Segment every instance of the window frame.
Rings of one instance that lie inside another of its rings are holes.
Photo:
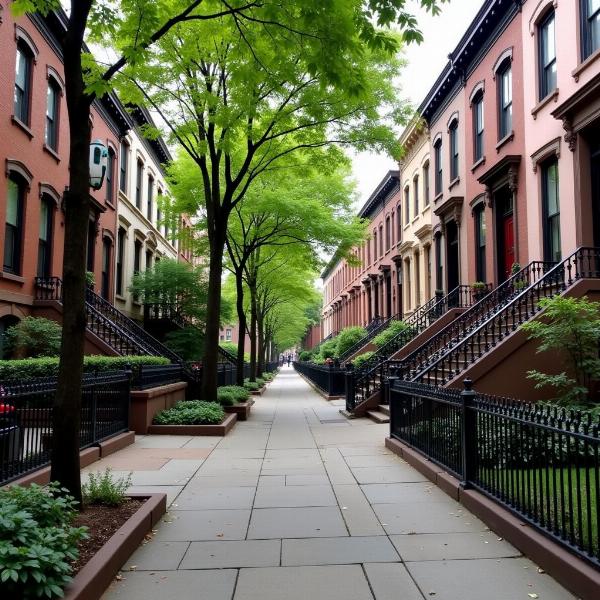
[[[443,190],[443,164],[442,149],[443,145],[442,141],[441,136],[434,142],[434,190],[435,198],[442,194]]]
[[[126,140],[122,140],[120,144],[119,159],[119,189],[123,194],[128,195],[127,186],[128,182],[129,162],[129,157],[130,145]]]
[[[424,186],[424,207],[429,206],[430,202],[430,184],[429,180],[430,168],[430,161],[428,160],[422,165],[422,170]]]
[[[50,76],[48,79],[46,105],[44,140],[45,146],[54,152],[58,152],[60,124],[60,111],[61,97],[63,92],[60,84],[54,77]],[[54,104],[54,114],[51,116],[48,115],[48,93],[51,89],[53,92],[55,101]],[[51,124],[52,130],[52,139],[49,140],[49,124]]]
[[[153,208],[154,192],[155,180],[152,174],[149,172],[147,179],[147,199],[146,216],[149,221],[153,224],[152,216],[153,218]]]
[[[449,140],[449,154],[450,176],[450,183],[454,182],[459,176],[459,149],[458,130],[459,122],[457,117],[451,121],[448,128]]]
[[[538,101],[542,101],[557,89],[557,73],[556,69],[557,61],[555,24],[556,26],[556,15],[554,9],[550,8],[539,21],[536,27],[537,31],[538,73]],[[544,52],[546,36],[548,35],[548,25],[553,21],[554,49],[554,58],[544,65]],[[548,69],[554,67],[553,76],[553,85],[551,88],[548,76]]]
[[[28,183],[21,177],[17,174],[10,173],[8,178],[6,207],[5,216],[5,226],[3,250],[3,266],[2,270],[8,273],[19,276],[22,274],[23,256],[24,226],[25,206]],[[16,186],[17,191],[16,224],[9,223],[7,218],[8,206],[8,195],[11,183]],[[9,238],[11,241],[11,264],[6,263],[9,246]],[[11,236],[7,233],[11,227]]]
[[[541,182],[542,222],[543,244],[544,261],[560,261],[562,257],[561,246],[560,208],[559,169],[559,161],[557,155],[552,155],[540,164]],[[556,199],[557,211],[549,215],[549,182],[548,178],[549,170],[554,165],[556,169]],[[557,223],[558,229],[558,254],[553,256],[553,238],[552,234]]]
[[[408,183],[404,188],[404,224],[407,225],[410,223],[410,189]]]
[[[580,14],[581,46],[581,56],[583,61],[600,50],[600,37],[597,41],[596,47],[594,47],[591,32],[591,21],[600,20],[600,8],[590,15],[588,0],[580,0]]]
[[[117,247],[115,271],[116,279],[115,283],[116,285],[116,294],[123,297],[123,291],[125,252],[126,240],[127,232],[125,228],[120,225],[117,232]]]
[[[476,281],[478,281],[486,283],[486,248],[487,236],[484,234],[482,242],[482,226],[486,232],[485,215],[485,204],[481,201],[473,210],[475,233],[475,255],[476,277]]]
[[[114,204],[114,180],[115,168],[116,154],[114,149],[109,144],[108,149],[108,154],[107,167],[105,179],[106,189],[106,194],[105,198],[106,202],[110,204]]]
[[[35,53],[31,47],[22,38],[17,41],[15,57],[16,61],[15,68],[15,76],[13,92],[13,115],[16,120],[29,128],[31,124],[32,87],[34,63],[35,61]],[[19,63],[19,53],[24,57],[26,66],[26,73],[23,81],[24,85],[23,90],[19,85],[17,79],[17,67]],[[21,93],[19,97],[21,101],[21,109],[17,112],[17,88]]]
[[[144,162],[138,157],[136,164],[136,176],[135,199],[135,205],[138,210],[142,211],[143,180]]]
[[[476,163],[483,159],[485,155],[485,125],[484,94],[483,90],[479,90],[473,98],[472,105],[473,127],[473,161]]]
[[[512,57],[508,57],[501,62],[496,72],[497,85],[498,121],[498,140],[502,141],[513,133],[513,89],[512,66]],[[507,76],[510,75],[510,101],[506,103],[504,102]]]
[[[413,203],[414,215],[415,219],[420,213],[420,209],[419,184],[419,175],[417,172],[413,177],[412,184],[413,182]]]
[[[51,276],[52,266],[53,236],[54,224],[54,209],[56,205],[55,200],[46,194],[42,194],[40,200],[40,233],[41,235],[42,216],[42,209],[45,205],[47,209],[46,224],[47,231],[45,240],[38,234],[38,257],[36,271],[38,277],[47,277]]]

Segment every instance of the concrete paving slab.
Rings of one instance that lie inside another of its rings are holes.
[[[529,560],[521,558],[433,561],[407,563],[406,567],[427,597],[435,595],[435,600],[510,600],[528,600],[533,597],[542,600],[574,600],[574,596],[570,594],[547,575],[538,573],[536,566]]]
[[[214,475],[204,475],[199,473],[190,479],[186,487],[188,488],[223,487],[239,486],[244,487],[256,487],[258,484],[259,474],[233,473],[222,473]]]
[[[407,463],[394,455],[380,454],[374,455],[362,455],[346,456],[344,457],[347,464],[352,468],[369,467],[367,468],[382,467],[386,467],[407,466]]]
[[[221,488],[213,487],[203,489],[202,487],[187,488],[181,493],[177,499],[177,510],[184,510],[228,509],[251,509],[256,489],[252,487],[238,487],[225,487]]]
[[[490,531],[484,531],[476,533],[436,533],[409,535],[391,535],[390,539],[400,554],[403,561],[417,561],[436,560],[517,557],[522,555],[516,548]]]
[[[359,484],[382,483],[416,482],[423,481],[428,481],[423,475],[408,465],[395,465],[397,466],[375,467],[364,467],[350,468],[353,474]]]
[[[414,483],[374,484],[361,485],[361,488],[371,504],[396,504],[406,502],[426,502],[451,500],[440,488],[430,482],[425,483],[418,482]]]
[[[341,512],[343,518],[349,531],[351,536],[370,536],[385,535],[385,532],[365,496],[358,485],[335,485],[334,490]]]
[[[190,439],[183,445],[187,449],[200,449],[213,448],[219,446],[224,439],[222,436],[197,436]],[[153,437],[159,437],[158,435]]]
[[[337,507],[267,508],[253,510],[247,539],[294,538],[347,536],[348,532],[345,526],[339,510]]]
[[[239,575],[234,600],[300,600],[314,599],[333,600],[372,600],[372,596],[362,569],[359,565],[342,565],[338,566],[296,567],[285,567],[262,569],[241,569]]]
[[[380,442],[378,444],[370,446],[339,446],[338,449],[343,456],[366,456],[389,455],[394,454],[390,451]]]
[[[400,558],[387,536],[372,536],[368,537],[348,537],[297,539],[282,539],[281,566],[323,565],[338,564],[357,564],[369,561],[376,562],[398,562]]]
[[[405,566],[401,564],[383,563],[365,564],[364,569],[376,600],[423,600],[423,596],[418,588],[412,579]]]
[[[456,508],[453,501],[449,499],[445,502],[388,504],[379,504],[373,505],[373,509],[377,515],[382,525],[388,534],[441,533],[452,533],[485,531],[485,526],[481,521],[464,509]]]
[[[123,575],[123,580],[113,584],[104,596],[102,600],[114,600],[118,599],[137,600],[231,600],[238,571],[232,570],[216,570],[214,571],[179,571],[133,572]]]
[[[300,507],[325,506],[333,506],[337,505],[336,499],[330,485],[323,485],[319,486],[276,486],[262,487],[258,489],[254,501],[254,508]]]
[[[136,550],[121,569],[124,571],[130,571],[131,569],[139,571],[170,571],[177,570],[191,542],[162,542],[151,539]]]
[[[259,477],[258,483],[258,487],[273,486],[286,486],[286,476],[282,475],[264,475]]]
[[[135,445],[139,448],[180,448],[190,443],[194,439],[190,436],[153,435],[146,435],[136,439]]]
[[[316,475],[287,475],[285,478],[285,486],[300,486],[323,485],[328,485],[330,481],[327,475],[323,474]]]
[[[181,484],[178,486],[132,486],[127,490],[132,493],[146,493],[150,494],[155,493],[167,493],[167,506],[171,505],[175,500],[179,494],[184,488]]]
[[[250,510],[199,510],[195,511],[187,510],[172,510],[158,523],[155,539],[159,541],[201,541],[224,540],[240,540],[245,538],[250,516]]]
[[[280,566],[281,540],[245,540],[241,541],[193,542],[189,546],[179,569],[206,569]]]

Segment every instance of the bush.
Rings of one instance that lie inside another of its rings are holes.
[[[57,356],[60,351],[62,330],[60,325],[54,321],[44,318],[26,317],[18,323],[8,328],[5,334],[6,346],[12,353],[20,357],[42,357]]]
[[[378,349],[382,347],[402,333],[410,329],[410,326],[403,321],[393,320],[386,329],[372,339],[374,344]]]
[[[232,342],[220,342],[219,345],[220,347],[231,354],[235,357],[237,357],[237,344]],[[244,354],[244,362],[250,362],[250,353],[246,352]]]
[[[131,473],[126,477],[121,477],[113,479],[110,467],[106,469],[103,473],[89,473],[88,482],[82,485],[83,502],[87,505],[100,505],[113,507],[122,505],[127,499],[126,493],[131,484]]]
[[[188,325],[182,329],[178,329],[171,331],[166,334],[164,344],[171,350],[186,361],[192,361],[201,360],[204,350],[204,335],[202,331],[194,326]]]
[[[161,411],[154,416],[153,423],[159,425],[197,425],[220,424],[226,415],[219,403],[196,400],[179,402],[171,408]]]
[[[310,351],[302,351],[299,355],[299,359],[301,362],[305,362],[309,361],[313,357],[313,353]]]
[[[257,382],[253,382],[246,380],[244,383],[244,388],[249,391],[257,391],[259,390],[261,386],[259,386]]]
[[[267,382],[268,382],[272,381],[274,377],[274,373],[263,373],[262,375],[262,379],[263,379]]]
[[[58,375],[58,367],[59,361],[58,357],[47,357],[45,358],[37,358],[17,360],[0,360],[0,381],[6,381],[28,379],[40,377],[52,377]],[[129,365],[135,373],[141,365],[159,365],[170,364],[169,360],[163,357],[147,356],[121,356],[117,357],[95,356],[84,356],[84,372],[102,372],[118,370],[124,370]]]
[[[358,327],[348,327],[341,331],[337,338],[337,344],[335,357],[341,357],[349,350],[364,338],[367,334],[366,328]]]
[[[335,358],[337,350],[337,337],[326,341],[319,347],[319,352],[320,362],[324,362],[328,358]]]
[[[373,351],[369,351],[361,354],[356,357],[352,362],[353,365],[355,369],[359,369],[375,354]]]
[[[27,487],[14,486],[0,490],[0,584],[3,598],[17,598],[25,600],[42,597],[50,598],[61,597],[65,586],[70,582],[72,569],[70,562],[78,558],[77,543],[86,536],[86,529],[71,527],[76,514],[76,502],[55,484],[51,484],[45,489],[33,484]]]
[[[238,386],[222,386],[217,389],[217,399],[219,403],[226,406],[230,406],[242,402],[246,402],[250,395],[246,388]]]

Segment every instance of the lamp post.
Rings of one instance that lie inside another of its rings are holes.
[[[108,148],[99,140],[94,140],[90,145],[89,161],[90,175],[90,187],[95,190],[99,190],[102,186],[106,174],[108,163]]]

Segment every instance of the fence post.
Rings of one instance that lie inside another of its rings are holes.
[[[354,377],[354,367],[352,363],[349,363],[346,368],[346,410],[349,412],[353,411],[355,407],[355,400]]]
[[[96,368],[94,374],[94,380],[91,387],[90,417],[91,421],[90,425],[91,427],[91,438],[90,442],[93,443],[96,441],[97,427],[97,404],[96,391],[98,375],[98,368]]]
[[[126,365],[125,374],[127,378],[126,389],[127,406],[125,412],[126,429],[129,430],[129,424],[131,420],[131,390],[133,377],[133,373],[130,364]]]
[[[330,362],[329,366],[328,379],[328,395],[330,396],[332,395],[332,391],[334,388],[334,381],[333,376],[334,364]]]
[[[462,476],[461,487],[465,489],[469,487],[470,482],[475,478],[477,466],[477,416],[472,407],[477,394],[472,388],[473,382],[469,379],[465,379],[463,383],[464,389],[461,393],[461,413],[462,427],[461,442],[462,464]]]

